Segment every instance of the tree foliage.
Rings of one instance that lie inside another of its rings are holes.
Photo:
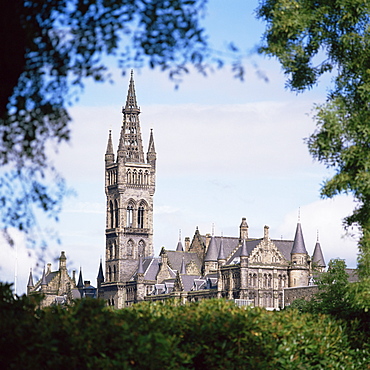
[[[69,139],[70,134],[68,106],[74,102],[87,77],[97,81],[105,81],[110,79],[105,57],[111,55],[115,57],[123,71],[128,67],[147,65],[167,71],[172,79],[186,72],[187,64],[192,64],[204,72],[207,53],[205,32],[199,24],[206,0],[41,0],[13,0],[0,2],[0,32],[1,36],[0,51],[0,152],[0,165],[2,169],[0,180],[1,228],[11,226],[23,231],[29,231],[36,225],[35,209],[39,208],[54,217],[60,206],[60,202],[66,190],[64,183],[48,159],[47,152],[49,148]]]
[[[296,310],[277,312],[269,312],[260,308],[242,308],[223,300],[210,300],[184,305],[169,302],[163,303],[144,302],[124,309],[115,311],[105,307],[103,301],[84,299],[68,307],[55,306],[42,310],[37,310],[28,297],[14,297],[8,286],[0,285],[0,329],[1,333],[0,362],[1,368],[33,369],[42,366],[46,368],[83,368],[104,369],[109,368],[132,369],[245,369],[364,369],[370,366],[368,352],[364,349],[351,348],[350,343],[341,323],[325,315],[300,314]]]
[[[267,26],[260,52],[278,58],[287,76],[287,86],[294,91],[300,92],[314,87],[324,73],[330,72],[334,82],[329,90],[326,103],[317,106],[316,113],[317,130],[308,138],[308,147],[313,157],[335,171],[334,176],[324,182],[321,193],[325,197],[332,197],[340,193],[351,193],[357,201],[357,206],[354,212],[345,219],[345,226],[358,225],[362,233],[360,244],[359,267],[361,278],[370,277],[370,100],[370,2],[361,0],[266,0],[261,2],[256,15],[266,22]]]

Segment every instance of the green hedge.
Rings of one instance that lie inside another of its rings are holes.
[[[222,300],[208,300],[193,304],[184,305],[151,303],[142,303],[129,308],[115,311],[105,307],[104,302],[96,300],[82,300],[67,308],[53,307],[42,310],[35,310],[34,305],[27,297],[13,298],[9,286],[0,285],[0,327],[1,333],[0,368],[33,369],[37,368],[104,369],[114,368],[123,369],[337,369],[362,369],[370,367],[366,352],[351,349],[347,336],[340,323],[329,317],[322,315],[302,314],[294,310],[278,312],[269,312],[262,309],[247,309],[236,307],[233,303]]]

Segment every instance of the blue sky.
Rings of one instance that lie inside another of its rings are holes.
[[[303,140],[313,132],[315,127],[312,117],[312,104],[323,102],[330,77],[325,78],[319,87],[299,96],[286,90],[284,77],[277,62],[254,55],[251,59],[244,84],[234,79],[228,66],[205,78],[194,72],[187,76],[177,91],[165,74],[147,69],[135,70],[137,100],[142,112],[140,117],[144,144],[146,151],[150,129],[153,127],[157,154],[157,186],[154,201],[154,245],[156,255],[162,246],[175,249],[181,228],[182,240],[186,236],[192,237],[197,225],[202,233],[211,233],[213,223],[217,234],[236,236],[242,217],[247,217],[251,237],[262,237],[264,224],[270,226],[271,238],[293,239],[300,207],[301,221],[307,249],[312,255],[318,231],[325,258],[346,258],[348,266],[355,267],[357,250],[355,239],[344,236],[340,220],[351,212],[353,203],[350,197],[341,196],[333,200],[321,200],[319,196],[320,183],[331,174],[324,166],[312,161]],[[104,228],[105,224],[104,157],[109,130],[112,130],[114,144],[116,150],[122,120],[121,107],[125,102],[128,85],[128,76],[122,77],[120,71],[113,67],[114,85],[87,83],[79,102],[70,110],[73,118],[71,142],[60,147],[53,161],[77,195],[66,200],[57,228],[63,245],[51,244],[48,251],[53,270],[58,267],[53,258],[66,251],[68,269],[82,267],[84,278],[96,283],[99,260],[105,253]],[[258,1],[231,1],[214,0],[210,2],[206,23],[213,48],[220,49],[232,40],[244,50],[249,50],[260,41],[264,26],[252,16]],[[29,269],[35,263],[20,242],[18,249],[17,293],[25,292]],[[15,251],[5,245],[1,249],[2,269],[1,280],[14,281]],[[268,76],[268,83],[257,76],[252,61]]]

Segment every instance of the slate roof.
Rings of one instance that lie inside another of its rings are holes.
[[[300,254],[307,254],[307,251],[305,246],[301,224],[298,222],[295,235],[293,246],[291,253],[293,254],[297,253]]]
[[[194,281],[200,278],[200,276],[198,275],[181,275],[181,280],[183,285],[184,291],[191,291],[194,285]]]
[[[223,247],[226,258],[226,260],[235,249],[238,245],[239,241],[239,238],[237,237],[214,236],[217,248],[217,258],[218,256],[221,242],[221,238],[223,242]],[[205,246],[206,244],[206,236],[201,235],[201,239],[204,244]]]
[[[216,244],[216,241],[214,236],[212,236],[208,246],[207,251],[205,258],[205,261],[217,261],[219,252],[220,246]]]
[[[170,266],[173,270],[181,271],[181,267],[183,256],[184,258],[185,265],[187,265],[190,261],[194,261],[200,272],[201,270],[202,265],[201,261],[198,256],[195,252],[188,252],[170,251],[166,251],[168,258],[168,262]]]
[[[293,244],[293,241],[285,240],[273,239],[271,240],[287,261],[291,261],[291,252]],[[246,245],[247,253],[248,257],[252,252],[255,247],[264,239],[261,238],[259,239],[252,239],[246,240]],[[232,264],[234,259],[240,257],[242,246],[239,246],[239,247],[226,262],[227,265]]]
[[[325,261],[320,244],[317,240],[316,246],[315,244],[314,252],[312,258],[312,262],[317,264],[320,267],[326,267],[325,262]]]

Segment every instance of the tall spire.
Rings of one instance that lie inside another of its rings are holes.
[[[123,118],[123,123],[121,131],[118,152],[118,160],[123,160],[123,162],[144,163],[144,157],[140,127],[140,123],[139,119],[140,109],[137,104],[136,99],[135,89],[133,75],[133,71],[131,71],[131,77],[127,96],[126,105],[122,108]]]
[[[292,249],[291,254],[299,253],[300,254],[307,254],[307,250],[306,250],[304,241],[303,234],[300,222],[298,222],[297,225],[295,236]]]
[[[153,169],[155,169],[156,165],[156,157],[157,159],[154,142],[153,130],[151,128],[150,135],[148,148],[147,155],[147,163],[148,163],[152,165]]]
[[[140,111],[140,109],[137,104],[136,97],[134,81],[133,76],[133,70],[131,70],[131,75],[129,87],[127,96],[125,108],[123,108],[122,112],[124,113],[126,112],[135,110]]]
[[[104,278],[102,264],[102,259],[100,259],[100,263],[99,268],[97,279],[99,281],[104,282]]]

